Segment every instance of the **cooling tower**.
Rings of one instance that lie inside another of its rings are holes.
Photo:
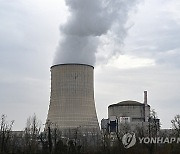
[[[64,130],[72,129],[80,127],[87,130],[92,129],[98,129],[99,131],[99,126],[96,113],[94,97],[94,67],[89,65],[81,64],[58,64],[60,65],[55,65],[51,67],[51,93],[50,102],[47,120],[56,125],[59,129]]]

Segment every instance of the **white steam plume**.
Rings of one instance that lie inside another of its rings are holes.
[[[65,24],[60,27],[61,34],[63,35],[63,39],[60,42],[55,55],[54,64],[73,63],[80,63],[84,64],[95,65],[97,52],[100,51],[104,44],[108,42],[104,40],[109,39],[111,43],[115,43],[122,44],[123,40],[126,35],[126,30],[125,26],[128,16],[128,14],[132,7],[137,4],[137,0],[66,0],[66,4],[69,8],[70,16]],[[110,56],[111,56],[119,52],[119,50],[111,49]],[[107,58],[107,56],[102,56],[103,58]],[[103,54],[106,55],[106,53]]]

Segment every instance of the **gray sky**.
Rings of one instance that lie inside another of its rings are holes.
[[[125,19],[119,25],[109,26],[108,32],[98,37],[98,43],[95,54],[96,58],[95,73],[95,97],[98,116],[99,120],[107,117],[107,106],[113,103],[117,103],[124,100],[132,100],[143,101],[143,91],[148,89],[148,102],[151,106],[157,112],[162,124],[162,128],[171,128],[170,122],[176,114],[180,114],[180,95],[180,33],[180,1],[176,0],[169,1],[165,0],[146,0],[135,4],[124,15]],[[0,0],[0,96],[0,114],[6,114],[9,120],[15,120],[14,130],[21,130],[25,127],[26,119],[35,113],[44,124],[47,116],[50,96],[50,67],[53,63],[54,56],[59,47],[59,41],[65,38],[59,25],[66,25],[70,15],[64,1],[62,0],[56,0],[52,1],[48,0],[18,0],[14,1],[10,0]],[[119,14],[116,14],[118,20]],[[125,30],[123,34],[122,29]]]

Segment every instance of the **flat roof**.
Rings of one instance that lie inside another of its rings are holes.
[[[62,64],[58,64],[51,66],[51,68],[56,66],[67,65],[82,65],[89,66],[94,68],[94,66],[87,64],[75,63],[66,63]]]

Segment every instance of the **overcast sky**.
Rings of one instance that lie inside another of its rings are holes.
[[[103,118],[107,118],[107,107],[111,104],[117,103],[124,100],[134,100],[143,102],[143,91],[148,90],[148,102],[157,113],[162,122],[162,128],[171,128],[171,120],[176,114],[180,114],[180,19],[180,0],[145,0],[135,4],[127,13],[126,20],[122,21],[125,27],[126,33],[120,43],[111,40],[112,35],[103,35],[97,48],[95,70],[95,98],[99,122]],[[68,9],[63,0],[25,0],[0,0],[0,114],[6,114],[9,121],[15,119],[14,130],[20,130],[24,129],[27,118],[35,113],[44,124],[47,117],[50,95],[50,68],[59,45],[59,41],[62,37],[60,30],[60,25],[64,25],[70,15]],[[116,29],[118,34],[116,37],[123,34]],[[113,55],[114,51],[119,54]]]

